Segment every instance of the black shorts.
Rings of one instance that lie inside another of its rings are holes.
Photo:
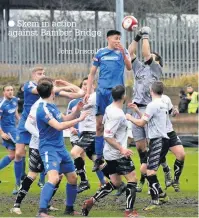
[[[73,141],[72,143],[71,141],[71,146],[74,147],[76,145],[78,145],[78,141]]]
[[[39,151],[38,149],[30,148],[29,149],[29,169],[31,172],[40,173],[44,171],[44,166],[42,160],[40,156]]]
[[[123,157],[123,158],[115,160],[106,160],[108,168],[109,175],[116,174],[121,175],[125,175],[130,173],[135,170],[135,167],[133,162],[129,156],[129,158]]]
[[[71,134],[70,139],[70,140],[72,147],[73,147],[78,144],[79,138],[79,137],[80,136]]]
[[[84,150],[89,158],[92,159],[92,155],[96,154],[95,153],[95,140],[96,132],[87,131],[83,131],[85,132],[82,132],[79,138],[79,140],[77,144],[77,145],[83,149],[84,149]]]
[[[148,156],[147,161],[147,169],[149,170],[153,170],[157,171],[159,167],[161,161],[163,157],[165,157],[168,152],[168,144],[169,140],[165,138],[156,138],[154,139],[150,139],[149,146]]]
[[[182,143],[180,139],[177,135],[175,131],[171,131],[173,132],[170,132],[167,134],[169,138],[169,148],[172,147],[176,146],[177,145],[182,145]]]

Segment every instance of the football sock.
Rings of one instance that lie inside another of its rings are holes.
[[[21,185],[21,187],[18,192],[17,197],[15,202],[14,207],[20,207],[21,202],[22,202],[29,190],[31,185],[32,184],[34,180],[30,177],[26,176]]]
[[[179,178],[182,172],[184,165],[184,160],[182,161],[176,159],[174,165],[174,181],[179,181]]]
[[[126,210],[132,210],[133,208],[136,197],[136,189],[137,183],[135,182],[129,182],[127,183],[126,192]]]
[[[40,212],[48,208],[48,203],[49,205],[50,200],[52,197],[53,191],[54,193],[55,185],[53,184],[48,182],[46,183],[45,184],[42,190],[41,189],[40,200]]]
[[[23,163],[22,159],[19,161],[14,161],[14,168],[16,180],[16,183],[19,187],[21,178],[22,173]]]
[[[73,207],[74,203],[76,199],[77,193],[77,185],[74,185],[67,183],[66,188],[66,197],[67,195],[66,202],[66,206],[69,207]]]
[[[151,196],[152,200],[158,200],[159,196],[159,190],[158,192],[159,187],[159,183],[156,175],[151,175],[153,176],[147,176],[147,179],[149,183],[150,191]]]
[[[12,160],[11,160],[9,156],[7,156],[3,157],[0,161],[0,170],[4,168],[8,165],[9,165]]]
[[[97,160],[98,159],[102,158],[103,154],[104,143],[104,139],[103,136],[96,136],[95,139],[95,152],[97,156]]]
[[[104,185],[106,182],[104,178],[104,175],[102,171],[101,170],[97,170],[99,171],[96,171],[96,173],[101,184]]]
[[[87,181],[87,178],[85,168],[85,163],[83,159],[81,158],[83,157],[79,157],[75,159],[74,162],[76,168],[76,172],[78,176],[79,175],[81,179],[81,181]]]
[[[116,189],[116,185],[115,187],[112,182],[109,182],[107,183],[99,189],[93,197],[95,200],[96,201],[97,201],[102,198],[109,194],[114,190]]]

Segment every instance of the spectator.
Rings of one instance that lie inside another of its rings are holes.
[[[178,107],[179,109],[179,113],[187,113],[188,111],[188,105],[190,101],[190,100],[187,99],[187,96],[184,90],[182,89],[181,89],[179,94],[180,100]]]
[[[18,91],[16,96],[18,99],[18,113],[20,113],[21,114],[23,110],[24,98],[24,84],[21,84]]]
[[[194,90],[192,86],[193,85],[187,85],[187,99],[191,101],[189,102],[188,107],[188,113],[198,113],[198,92],[194,91]]]

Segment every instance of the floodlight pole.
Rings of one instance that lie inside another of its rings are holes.
[[[124,47],[125,45],[125,32],[123,28],[122,27],[122,21],[124,17],[124,0],[116,0],[116,29],[121,32],[122,36],[121,37],[121,42]]]

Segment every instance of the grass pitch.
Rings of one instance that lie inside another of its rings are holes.
[[[140,216],[145,217],[198,217],[198,148],[186,148],[186,157],[184,169],[181,178],[181,192],[176,193],[172,187],[169,187],[166,191],[170,199],[168,203],[163,205],[159,208],[149,212],[141,210],[149,203],[150,198],[147,194],[147,185],[145,185],[143,192],[137,194],[135,206]],[[16,215],[10,213],[10,207],[12,209],[15,198],[16,197],[11,194],[14,186],[14,179],[13,162],[8,167],[0,171],[0,180],[2,181],[0,184],[0,217],[16,217]],[[120,197],[116,197],[112,194],[104,198],[93,207],[89,215],[91,217],[123,217],[125,206],[125,193]],[[23,202],[21,208],[23,213],[20,217],[35,217],[39,206],[39,201],[40,189],[37,185],[37,181],[36,180]],[[83,201],[93,195],[99,187],[99,183],[96,174],[91,172],[92,162],[87,159],[86,164],[88,177],[91,184],[91,189],[78,195],[75,208],[80,211]],[[51,213],[54,216],[64,217],[63,213],[65,206],[65,188],[66,180],[65,177],[62,181],[59,189],[53,200],[53,205],[61,210]],[[136,167],[137,177],[140,178],[139,167],[139,157],[135,148],[132,148],[134,152],[132,158]],[[173,175],[173,164],[175,160],[174,155],[169,152],[167,159],[168,163],[172,170]],[[164,175],[161,166],[158,173],[159,181],[164,189]],[[6,155],[7,151],[4,147],[0,146],[0,158]],[[67,140],[67,150],[71,148]],[[27,165],[26,169],[28,169],[28,157],[27,160]]]

